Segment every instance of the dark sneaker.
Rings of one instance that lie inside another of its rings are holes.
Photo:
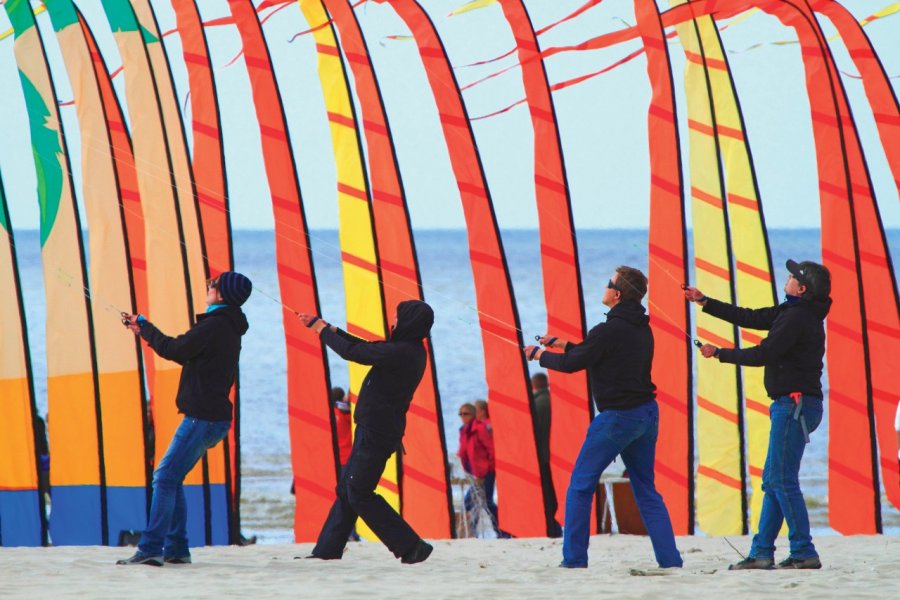
[[[413,548],[404,554],[401,559],[401,562],[405,564],[413,564],[423,562],[429,557],[433,550],[433,546],[420,539]]]
[[[116,562],[117,565],[145,565],[158,567],[162,567],[164,560],[162,556],[154,556],[146,555],[140,552],[136,552],[135,554],[127,559],[121,559]]]
[[[576,569],[587,568],[587,564],[578,564],[568,563],[563,561],[558,564],[558,568]]]
[[[790,557],[778,563],[776,569],[820,569],[822,566],[818,556],[802,559],[794,558]]]
[[[748,557],[735,564],[729,565],[729,570],[769,570],[774,568],[774,559],[760,558]]]
[[[183,556],[166,556],[163,561],[168,564],[191,564],[192,560],[190,555]]]
[[[294,559],[306,559],[329,560],[338,560],[342,558],[341,556],[336,556],[332,557],[326,556],[322,556],[314,554],[310,554],[305,556],[294,556]]]

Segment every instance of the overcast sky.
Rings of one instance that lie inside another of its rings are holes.
[[[764,13],[757,13],[722,32],[745,116],[769,227],[819,227],[817,175],[809,112],[798,45],[773,43],[793,40],[792,32]],[[650,91],[643,55],[616,69],[554,95],[577,228],[646,228],[648,221],[649,172],[646,121]],[[413,41],[389,38],[410,33],[387,5],[368,3],[357,9],[386,102],[415,228],[462,228],[465,223],[431,94]],[[287,41],[307,26],[298,5],[291,5],[267,21],[265,30],[285,103],[309,223],[312,228],[337,228],[334,163],[311,35]],[[237,32],[231,26],[207,28],[221,107],[233,227],[263,229],[272,227],[272,212],[259,147],[259,136],[243,60],[224,66],[241,50]],[[533,138],[527,108],[522,105],[504,114],[476,122],[475,131],[501,228],[537,228],[533,175]],[[26,117],[10,36],[0,41],[0,122],[0,168],[15,228],[37,228],[38,218],[34,173]],[[516,63],[514,57],[478,68],[462,68],[466,63],[493,58],[513,48],[514,42],[498,5],[448,18],[466,0],[422,0],[443,39],[462,85]],[[900,202],[859,79],[844,77],[886,225],[900,228]],[[634,24],[633,0],[609,0],[541,37],[541,47],[572,44]],[[472,117],[494,112],[525,97],[518,68],[464,92],[467,108]],[[639,47],[639,40],[605,50],[556,55],[546,62],[552,84],[606,67]],[[865,29],[890,76],[896,93],[900,84],[900,13],[869,24]],[[78,1],[98,37],[110,71],[121,64],[98,2]],[[526,2],[536,28],[564,17],[586,0],[531,0]],[[73,99],[46,13],[38,18],[50,58],[59,99],[63,102]],[[80,196],[80,153],[74,107],[62,107],[77,190]],[[179,38],[173,34],[165,39],[182,106],[187,90]],[[848,0],[843,2],[859,20],[892,3],[888,0]],[[684,56],[677,42],[670,44],[677,90],[683,87]],[[174,17],[167,0],[153,0],[162,30],[174,28]],[[204,20],[228,14],[226,0],[203,0]],[[841,70],[856,75],[856,69],[839,42],[832,45]],[[10,27],[4,13],[0,12],[0,33]],[[680,120],[685,122],[683,95],[680,91]],[[821,20],[828,33],[833,31],[827,20]],[[122,76],[116,83],[121,97]]]

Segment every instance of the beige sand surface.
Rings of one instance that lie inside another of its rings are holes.
[[[582,570],[557,569],[562,542],[549,539],[437,541],[431,559],[419,565],[401,565],[379,543],[351,543],[342,561],[293,560],[311,550],[310,544],[201,548],[194,550],[194,564],[160,568],[115,566],[115,560],[129,556],[129,549],[101,547],[0,548],[0,598],[341,598],[456,598],[476,600],[499,598],[581,598],[750,599],[900,598],[900,538],[887,536],[821,537],[815,540],[825,565],[821,571],[727,572],[728,564],[740,559],[723,538],[684,537],[677,542],[685,558],[685,568],[653,574],[654,563],[648,538],[621,535],[592,537],[590,569]],[[749,538],[728,538],[743,553],[749,546]],[[632,575],[631,570],[648,570],[649,576]],[[779,559],[786,552],[779,547]]]

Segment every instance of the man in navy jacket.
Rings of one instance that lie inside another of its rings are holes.
[[[523,349],[528,360],[539,359],[541,367],[564,372],[573,372],[587,368],[592,393],[599,413],[591,423],[575,464],[567,491],[565,521],[563,532],[563,560],[559,566],[567,568],[587,568],[591,505],[600,474],[620,454],[628,471],[635,499],[652,544],[657,562],[662,568],[681,567],[683,562],[676,546],[670,517],[662,497],[655,488],[654,475],[655,450],[659,424],[659,411],[651,378],[654,342],[647,315],[641,301],[647,290],[647,279],[640,270],[621,265],[608,283],[602,301],[609,309],[606,322],[593,327],[581,343],[572,343],[547,335],[538,340],[546,347],[565,350],[561,353],[545,351],[532,345]]]
[[[434,548],[418,536],[405,520],[375,491],[389,457],[400,448],[406,424],[406,413],[426,367],[426,353],[423,341],[429,334],[434,318],[432,308],[422,301],[405,301],[398,304],[395,323],[387,342],[369,342],[353,336],[313,315],[299,314],[300,319],[318,335],[325,344],[346,360],[372,366],[361,386],[354,417],[356,428],[351,455],[343,469],[336,489],[337,497],[324,524],[310,558],[327,559],[340,559],[357,517],[361,518],[397,558],[406,564],[423,562]]]

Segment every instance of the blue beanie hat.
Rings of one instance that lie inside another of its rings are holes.
[[[222,298],[226,304],[240,306],[244,304],[251,294],[252,288],[252,284],[249,278],[237,272],[223,272],[218,276],[217,288]]]

